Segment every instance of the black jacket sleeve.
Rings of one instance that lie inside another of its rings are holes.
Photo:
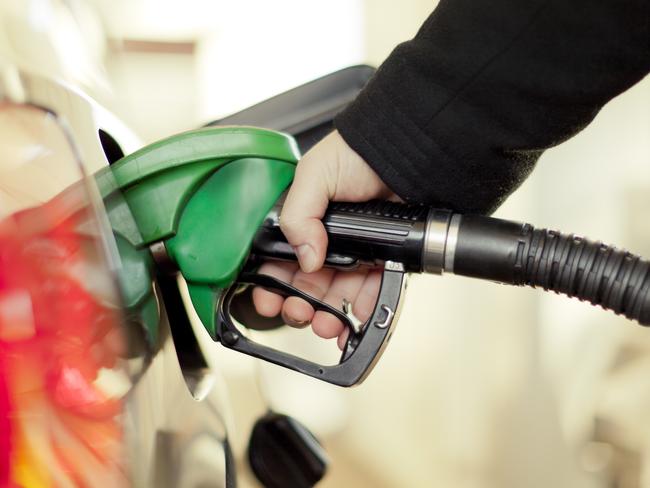
[[[349,145],[370,164],[391,189],[407,201],[430,204],[464,212],[492,213],[530,173],[542,152],[574,135],[589,123],[605,103],[644,77],[650,69],[650,2],[646,0],[442,0],[413,39],[398,46],[382,65],[354,102],[335,119],[335,125]]]

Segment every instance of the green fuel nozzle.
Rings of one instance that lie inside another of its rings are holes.
[[[211,336],[215,338],[215,316],[216,302],[222,291],[232,285],[247,259],[253,237],[269,210],[291,181],[299,155],[296,145],[290,136],[272,131],[247,127],[225,127],[200,129],[175,135],[147,146],[125,157],[95,176],[105,204],[114,234],[137,250],[153,251],[150,256],[159,261],[165,255],[186,281],[195,310]]]

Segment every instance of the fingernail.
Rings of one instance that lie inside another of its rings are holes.
[[[287,320],[287,325],[290,325],[291,327],[303,329],[304,328],[310,324],[310,321],[308,320],[299,321],[291,319]]]
[[[316,255],[312,247],[308,244],[304,244],[299,246],[295,249],[297,255],[301,266],[304,272],[308,273],[316,270]]]
[[[297,320],[290,317],[283,313],[282,312],[282,317],[286,325],[288,325],[295,328],[303,328],[309,325],[311,321],[307,320]]]

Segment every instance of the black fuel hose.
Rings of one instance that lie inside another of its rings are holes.
[[[331,203],[323,220],[329,239],[326,265],[344,268],[365,262],[392,261],[402,263],[407,271],[439,274],[446,272],[508,284],[538,287],[580,299],[613,311],[643,325],[650,325],[650,262],[628,252],[574,235],[569,235],[545,229],[535,229],[532,225],[477,215],[462,215],[423,206],[374,201],[365,203]],[[267,217],[253,244],[253,253],[263,258],[296,259],[293,250],[286,242],[279,228],[280,201]]]
[[[509,284],[538,287],[580,299],[622,315],[643,325],[650,325],[650,262],[629,252],[578,236],[545,229],[535,229],[532,225],[473,215],[460,218],[453,265],[453,273],[460,275],[496,281]]]

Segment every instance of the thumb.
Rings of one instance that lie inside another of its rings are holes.
[[[323,161],[311,161],[308,153],[298,165],[294,179],[285,201],[280,218],[280,227],[290,245],[294,248],[302,270],[307,273],[316,271],[322,267],[325,258],[328,240],[326,232],[321,220],[327,209],[330,198],[328,182],[321,168]]]

